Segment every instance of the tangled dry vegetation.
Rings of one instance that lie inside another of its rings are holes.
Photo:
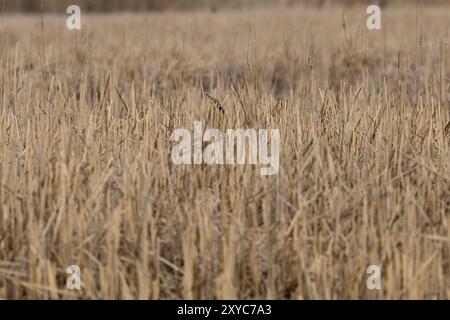
[[[3,18],[0,31],[0,298],[16,299],[79,298],[142,299],[197,298],[373,299],[450,298],[450,183],[449,34],[450,10],[436,9],[392,8],[383,12],[384,31],[370,31],[365,28],[365,8],[324,10],[308,9],[210,13],[206,12],[86,17],[82,32],[67,31],[64,18]],[[279,175],[263,177],[256,166],[174,166],[170,160],[170,132],[177,128],[191,128],[196,119],[209,128],[279,128],[281,135]],[[78,264],[82,273],[83,289],[79,292],[65,290],[66,267]],[[382,291],[369,291],[366,286],[368,265],[380,265],[382,272]]]

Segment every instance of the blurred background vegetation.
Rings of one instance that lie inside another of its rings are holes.
[[[0,0],[1,10],[4,12],[40,12],[41,10],[45,12],[54,12],[65,11],[68,5],[73,4],[79,5],[84,11],[107,12],[126,10],[132,11],[151,10],[188,10],[202,8],[218,10],[222,8],[236,8],[249,7],[261,5],[275,5],[290,6],[298,4],[305,4],[315,6],[323,6],[335,4],[342,4],[346,5],[378,3],[385,5],[396,4],[417,5],[442,4],[449,3],[449,0]]]

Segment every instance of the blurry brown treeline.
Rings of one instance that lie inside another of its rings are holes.
[[[139,10],[180,10],[199,9],[203,8],[210,9],[251,7],[261,5],[275,5],[290,6],[298,4],[306,4],[314,6],[324,6],[336,4],[351,5],[360,4],[364,5],[371,4],[379,4],[383,5],[398,4],[412,5],[447,4],[449,0],[0,0],[1,10],[4,12],[52,12],[64,10],[68,6],[72,4],[76,4],[80,6],[85,10],[91,11],[110,12],[124,10],[128,10],[132,11]]]

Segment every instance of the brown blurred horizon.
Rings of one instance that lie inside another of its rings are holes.
[[[331,5],[366,5],[371,4],[392,5],[425,5],[448,4],[448,1],[442,0],[340,0],[125,0],[25,0],[0,0],[1,12],[48,12],[63,11],[70,5],[74,4],[78,5],[84,10],[100,12],[115,12],[123,10],[136,11],[146,10],[151,11],[178,10],[209,9],[218,10],[224,8],[241,8],[263,6],[293,6],[299,4],[320,7]]]

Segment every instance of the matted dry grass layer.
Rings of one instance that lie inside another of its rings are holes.
[[[416,299],[450,298],[450,184],[449,33],[450,9],[393,8],[383,12],[384,31],[367,31],[365,8],[320,10],[308,9],[208,13],[102,16],[87,16],[81,33],[65,30],[65,21],[52,18],[20,18],[5,19],[0,25],[0,298],[100,298],[119,299],[218,298],[355,299],[359,298]],[[257,166],[174,166],[170,160],[170,132],[177,128],[191,129],[194,121],[203,121],[206,128],[279,128],[282,141],[278,176],[262,177]],[[83,289],[79,292],[65,290],[66,267],[77,264],[82,270]],[[369,291],[366,286],[366,267],[375,264],[382,268],[382,291]],[[225,113],[221,113],[205,92],[220,101]]]

